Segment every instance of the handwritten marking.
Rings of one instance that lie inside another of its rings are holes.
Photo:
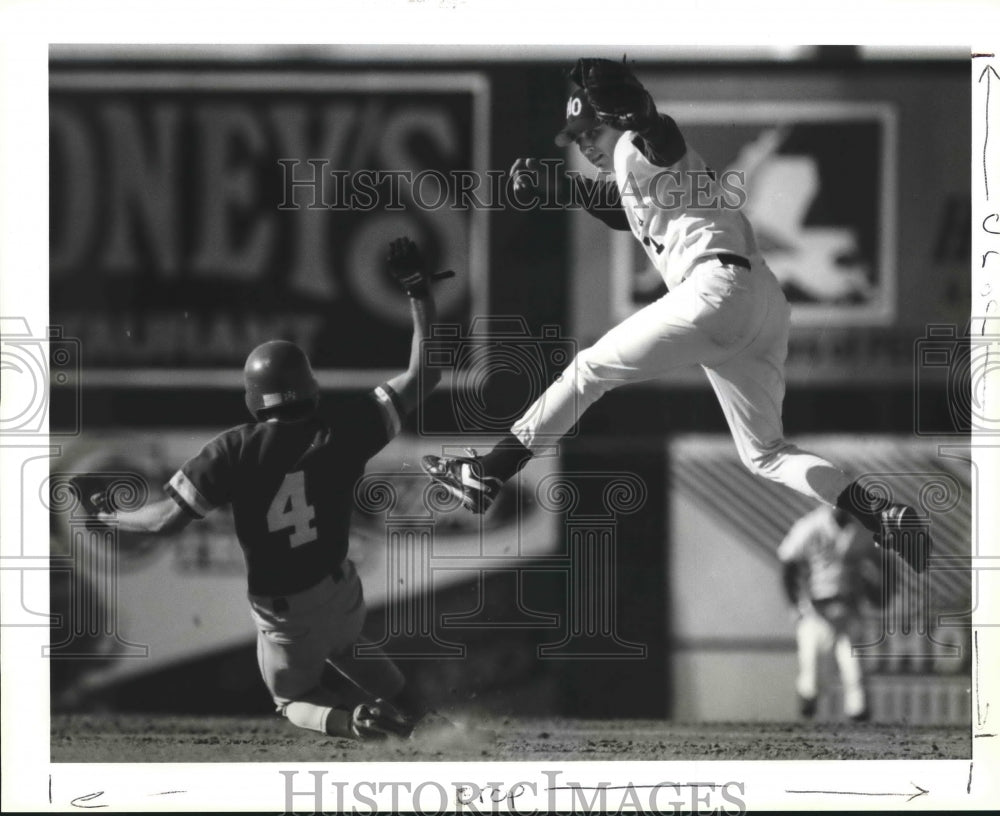
[[[981,700],[979,692],[980,680],[980,667],[979,654],[978,631],[974,633],[974,640],[973,649],[975,657],[975,671],[976,703],[977,722],[980,727],[984,724],[981,707]]]
[[[981,268],[985,268],[986,262],[989,255],[994,254],[1000,255],[1000,252],[993,250],[988,250],[983,256],[982,261]]]
[[[99,791],[74,798],[70,803],[71,806],[84,809],[106,808],[109,805],[105,804],[88,805],[86,804],[78,804],[78,802],[88,802],[98,798],[104,795],[104,791]]]
[[[984,69],[979,78],[979,82],[986,78],[985,120],[984,144],[983,149],[983,166],[984,178],[985,198],[989,201],[988,162],[987,163],[988,156],[987,149],[989,138],[989,109],[991,82],[990,72],[994,76],[1000,77],[992,66],[987,65]]]
[[[107,808],[111,805],[103,803],[87,804],[96,800],[105,795],[105,791],[96,791],[84,795],[78,796],[70,801],[70,806],[81,809],[90,809]],[[164,796],[188,793],[186,790],[169,790],[165,791],[147,794],[147,796]],[[52,776],[50,773],[48,783],[48,792],[49,804],[53,804],[53,787]]]
[[[996,221],[1000,221],[1000,213],[993,213],[985,217],[982,224],[982,229],[986,232],[993,235],[1000,235],[1000,231],[994,231],[990,229],[986,226],[988,222],[992,220]]]
[[[842,795],[870,796],[885,797],[908,797],[907,802],[924,795],[930,791],[910,782],[918,792],[912,794],[906,793],[876,792],[848,791],[808,790],[790,790],[786,789],[786,793],[813,794]]]
[[[974,52],[970,55],[973,59],[978,58],[991,58],[996,55],[993,53],[986,53]]]
[[[52,776],[53,775],[49,774],[48,781],[48,799],[50,806],[53,802],[52,795]]]
[[[988,718],[989,706],[988,701],[983,708],[980,674],[980,653],[978,641],[978,631],[974,633],[974,651],[976,659],[975,672],[976,670],[976,695],[977,717],[978,723],[980,727],[984,726]]]
[[[997,734],[986,733],[984,734],[978,734],[974,735],[975,740],[976,739],[981,738],[993,738],[997,736]]]
[[[973,762],[970,762],[968,782],[967,783],[967,795],[971,794],[971,790],[973,775]]]
[[[984,371],[990,371],[990,352],[991,354],[990,346],[987,346],[986,351],[986,358],[984,366]],[[983,390],[982,404],[987,404],[987,399],[986,391],[987,385],[987,381],[984,376],[982,379],[982,392]],[[983,334],[985,334],[986,321],[984,319],[983,328]],[[989,306],[987,306],[987,314],[989,310]]]

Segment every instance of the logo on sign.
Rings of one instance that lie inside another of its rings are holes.
[[[677,118],[686,139],[701,155],[723,166],[723,175],[740,174],[745,197],[742,211],[752,225],[759,248],[791,304],[796,325],[887,325],[894,319],[895,253],[893,224],[898,205],[894,169],[897,165],[896,112],[889,105],[836,101],[822,102],[695,104],[682,106],[683,116]],[[631,259],[630,278],[622,283],[618,311],[623,317],[663,295],[662,282],[640,246],[626,233],[616,238],[622,256]]]

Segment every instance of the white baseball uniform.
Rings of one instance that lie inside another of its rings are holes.
[[[796,686],[800,697],[815,701],[819,690],[818,668],[821,655],[833,653],[843,686],[845,715],[857,716],[866,710],[866,698],[860,661],[853,654],[853,644],[860,621],[859,612],[862,579],[859,566],[864,557],[864,546],[871,547],[856,524],[838,525],[830,508],[819,507],[796,522],[778,548],[779,561],[786,564],[793,563],[801,566],[798,604],[800,615],[796,630],[799,670]]]
[[[614,150],[615,183],[627,223],[668,286],[669,292],[611,329],[592,346],[580,352],[557,379],[511,428],[524,447],[537,451],[564,435],[590,406],[606,392],[624,384],[660,377],[675,369],[695,364],[702,366],[718,398],[743,463],[754,472],[832,505],[851,480],[833,464],[784,441],[781,412],[785,388],[784,372],[791,310],[777,281],[758,250],[751,224],[716,184],[700,155],[689,149],[672,119],[661,115],[657,126],[644,135],[629,130],[621,135]],[[610,225],[613,220],[594,212]]]

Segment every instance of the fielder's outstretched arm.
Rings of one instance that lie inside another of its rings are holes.
[[[596,179],[587,178],[575,172],[565,174],[569,187],[569,201],[581,207],[613,229],[621,231],[630,231],[630,226],[622,206],[620,192],[612,176],[606,176]],[[553,180],[537,158],[518,158],[513,163],[509,172],[516,192],[536,191],[547,199],[554,191],[551,186]]]

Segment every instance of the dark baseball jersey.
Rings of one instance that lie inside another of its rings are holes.
[[[217,436],[179,470],[164,488],[189,513],[199,519],[215,508],[231,503],[237,535],[247,564],[249,592],[255,595],[288,595],[310,587],[328,575],[335,574],[346,557],[355,483],[362,476],[367,460],[385,446],[400,428],[400,415],[390,388],[384,384],[363,397],[350,400],[330,414],[320,413],[295,422],[264,421],[237,426]]]

